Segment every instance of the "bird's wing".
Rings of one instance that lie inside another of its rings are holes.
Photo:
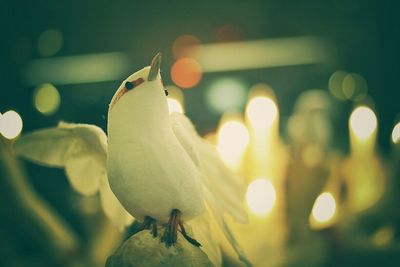
[[[178,113],[171,113],[170,118],[171,126],[177,138],[188,154],[199,168],[203,174],[204,189],[206,202],[214,217],[224,234],[242,261],[249,264],[249,262],[244,253],[235,239],[224,219],[223,214],[228,213],[237,221],[241,223],[248,223],[248,218],[243,206],[242,201],[245,191],[244,183],[226,167],[219,156],[215,148],[210,144],[199,136],[190,120],[185,115]]]
[[[36,163],[50,167],[54,167],[65,168],[68,179],[72,187],[78,192],[86,196],[93,195],[100,191],[101,204],[106,215],[120,228],[130,224],[134,218],[123,208],[112,192],[108,183],[106,166],[107,154],[107,137],[103,130],[97,126],[85,124],[74,124],[61,122],[57,127],[40,130],[24,135],[15,141],[13,147],[16,153]]]

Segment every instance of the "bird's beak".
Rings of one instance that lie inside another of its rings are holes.
[[[152,60],[150,67],[150,70],[148,76],[148,81],[152,81],[155,80],[159,72],[160,68],[162,55],[161,53],[157,53]]]

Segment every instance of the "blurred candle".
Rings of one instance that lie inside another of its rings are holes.
[[[398,122],[394,127],[392,131],[391,137],[392,141],[394,144],[398,144],[400,141],[400,122]]]
[[[1,115],[0,113],[0,132],[5,138],[9,139],[13,139],[17,137],[21,132],[23,127],[23,122],[21,117],[17,112],[13,110],[10,110]]]
[[[233,113],[226,113],[222,118],[219,126],[217,132],[217,149],[222,159],[228,167],[235,171],[239,171],[241,167],[242,160],[249,143],[249,133],[246,127],[243,122],[241,115]]]
[[[328,192],[322,192],[317,198],[313,206],[310,218],[310,224],[312,228],[324,228],[329,226],[333,223],[336,212],[336,201],[332,193]]]
[[[385,171],[378,156],[375,151],[377,132],[377,118],[372,109],[366,106],[359,106],[352,112],[349,120],[349,124],[351,148],[351,155],[345,166],[348,189],[348,200],[349,208],[355,212],[360,212],[373,206],[381,197],[384,191],[385,185]]]
[[[279,156],[276,155],[280,143],[278,131],[279,113],[276,103],[275,103],[272,89],[258,85],[250,92],[249,99],[246,109],[246,122],[249,128],[251,139],[251,145],[249,159],[249,177],[255,177],[262,176],[271,177],[271,179],[276,179],[278,170],[277,164],[279,160]]]
[[[369,108],[365,106],[359,106],[352,112],[349,120],[350,136],[352,153],[354,157],[367,157],[371,156],[374,152],[375,145],[376,141],[377,131],[377,119],[375,113]]]
[[[276,192],[274,187],[271,181],[264,177],[259,177],[252,181],[249,185],[247,189],[246,196],[246,202],[248,207],[252,213],[260,217],[264,217],[269,214],[272,210],[275,204],[276,198]]]

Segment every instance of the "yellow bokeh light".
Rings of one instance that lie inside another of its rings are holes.
[[[258,96],[251,99],[248,104],[246,108],[246,115],[250,122],[253,126],[262,128],[266,127],[270,127],[276,119],[278,114],[278,110],[276,104],[271,98],[263,96]]]
[[[167,100],[169,111],[170,114],[174,112],[183,113],[183,108],[181,104],[177,99],[171,98],[168,97]]]
[[[0,120],[0,132],[5,138],[9,139],[13,139],[15,138],[21,133],[23,125],[22,119],[18,113],[12,110],[10,110],[1,115]]]
[[[58,91],[53,85],[47,83],[41,85],[35,90],[33,98],[34,105],[37,110],[41,113],[45,115],[50,115],[55,113],[58,109],[60,105],[60,95]]]
[[[249,143],[249,133],[246,127],[242,121],[238,118],[231,118],[223,119],[221,124],[218,129],[217,138],[217,149],[221,157],[226,164],[230,167],[235,170],[239,169],[243,154],[247,147]]]
[[[315,221],[321,223],[326,223],[330,221],[334,216],[336,212],[336,202],[332,194],[328,192],[324,192],[318,196],[313,206],[312,212],[312,216]]]
[[[369,108],[365,106],[360,106],[355,109],[352,113],[350,117],[349,123],[351,129],[357,137],[361,140],[366,140],[373,134],[377,127],[377,119],[375,113]]]
[[[394,126],[391,137],[394,144],[398,144],[400,141],[400,122],[399,122]]]
[[[255,214],[259,216],[265,216],[272,211],[276,201],[276,192],[274,187],[272,183],[269,179],[263,178],[259,178],[250,183],[247,189],[246,195],[246,199],[247,205],[251,211]]]

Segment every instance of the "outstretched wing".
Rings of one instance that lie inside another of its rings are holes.
[[[203,174],[204,191],[207,204],[220,228],[242,261],[249,265],[250,264],[239,245],[235,239],[224,219],[223,214],[228,213],[237,221],[241,223],[248,223],[247,213],[244,209],[242,202],[245,192],[245,186],[238,176],[235,175],[225,166],[214,147],[198,135],[193,125],[185,115],[173,112],[170,116],[171,125],[176,137]]]
[[[40,130],[24,135],[15,141],[13,147],[16,153],[30,160],[42,165],[53,167],[65,168],[68,179],[72,187],[78,192],[86,196],[93,195],[100,191],[101,204],[106,215],[120,228],[130,224],[134,218],[123,208],[112,192],[108,183],[106,166],[107,154],[107,137],[103,130],[97,126],[85,124],[74,124],[61,122],[57,127]]]

